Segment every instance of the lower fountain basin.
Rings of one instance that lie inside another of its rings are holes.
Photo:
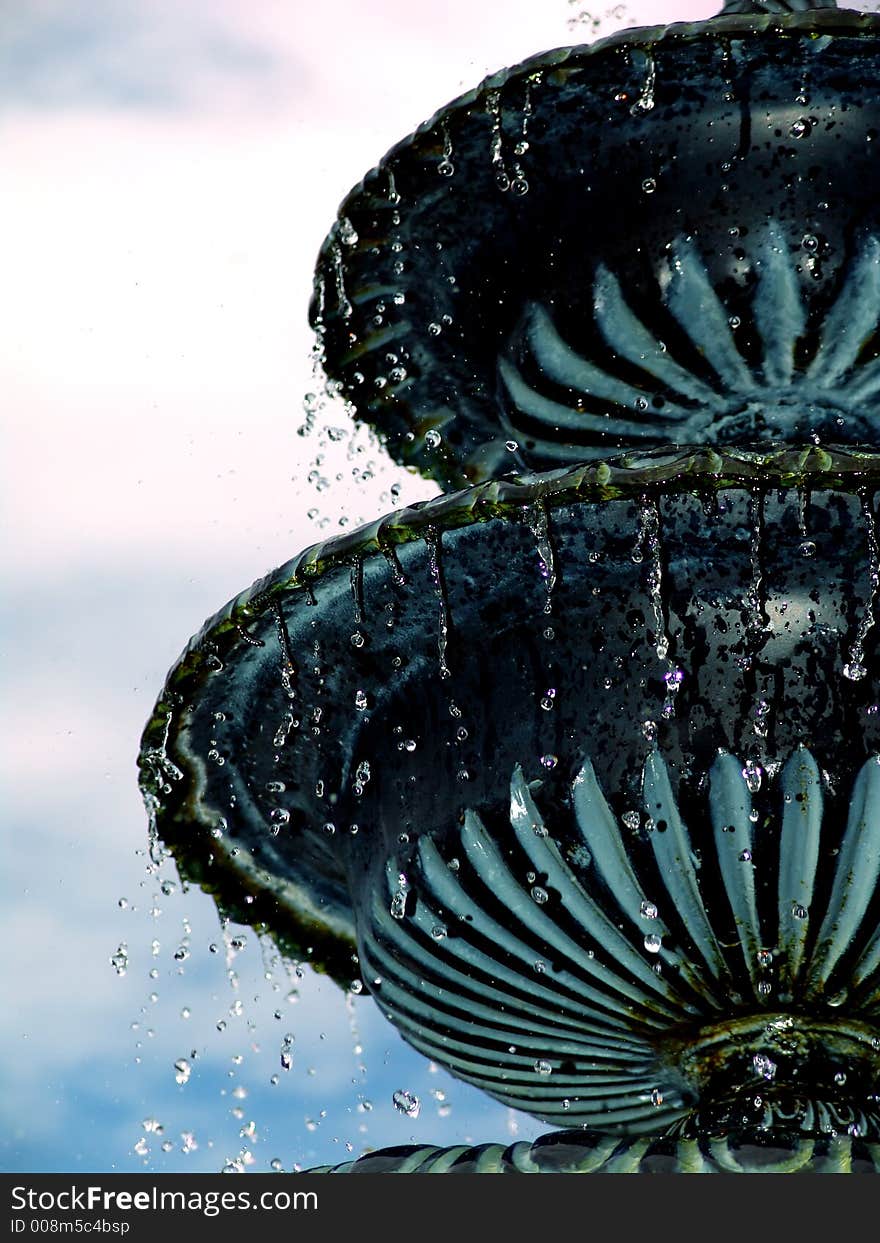
[[[880,481],[880,454],[812,448],[765,451],[674,450],[476,487],[400,513],[306,552],[245,592],[206,625],[174,668],[143,739],[141,779],[160,834],[186,874],[211,890],[228,913],[271,930],[285,947],[370,990],[410,1043],[501,1100],[559,1124],[648,1133],[740,1125],[874,1136],[880,994],[880,732],[874,611],[879,576],[874,492]]]

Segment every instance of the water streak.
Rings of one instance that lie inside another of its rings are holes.
[[[668,608],[664,598],[665,582],[660,508],[658,499],[643,497],[640,505],[637,541],[633,556],[636,561],[647,559],[647,585],[653,618],[654,647],[658,660],[666,665],[663,675],[665,696],[661,715],[666,719],[671,719],[675,714],[675,700],[685,675],[670,656],[672,642],[668,627]]]
[[[556,559],[550,531],[549,515],[545,504],[541,501],[536,501],[530,511],[529,518],[530,528],[536,540],[541,576],[546,585],[547,595],[543,611],[549,615],[552,611],[552,598],[557,579]]]
[[[364,621],[363,575],[364,571],[363,558],[357,556],[352,562],[350,568],[350,587],[354,610],[354,620],[356,625],[361,625]]]
[[[336,287],[337,299],[339,311],[343,318],[348,319],[353,315],[352,305],[345,290],[342,249],[336,241],[331,248],[331,257]]]
[[[435,594],[439,603],[438,644],[439,674],[444,679],[451,677],[451,671],[447,662],[447,654],[450,626],[450,613],[441,561],[441,532],[435,527],[431,527],[426,532],[425,539],[429,554],[429,570]]]
[[[878,587],[880,583],[880,557],[873,500],[873,495],[864,490],[859,493],[863,518],[865,527],[869,567],[869,595],[843,670],[844,676],[853,681],[859,681],[867,675],[867,669],[864,663],[864,645],[869,633],[875,624],[875,615]]]
[[[297,668],[293,659],[289,634],[280,603],[276,598],[272,603],[275,620],[275,625],[281,656],[281,684],[285,694],[290,699],[294,699],[296,695]]]
[[[511,180],[506,168],[503,151],[501,96],[500,90],[495,89],[487,92],[487,104],[491,120],[491,138],[490,143],[491,159],[496,185],[503,192],[510,188]]]
[[[655,106],[656,66],[652,48],[648,47],[644,50],[644,78],[639,97],[630,110],[632,116],[639,116],[652,110]]]

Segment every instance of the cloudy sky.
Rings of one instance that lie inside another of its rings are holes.
[[[229,597],[315,539],[391,507],[390,486],[401,484],[401,502],[431,495],[433,488],[387,466],[364,434],[330,444],[324,433],[340,414],[325,410],[313,435],[299,436],[305,395],[314,390],[306,315],[314,256],[343,196],[394,142],[485,74],[540,50],[624,26],[706,15],[716,6],[689,0],[598,7],[558,0],[448,0],[441,5],[355,0],[30,0],[0,6],[0,145],[5,173],[0,194],[0,380],[4,399],[0,463],[5,530],[2,639],[5,864],[0,919],[6,1002],[0,1013],[4,1069],[0,1105],[0,1168],[8,1170],[216,1170],[233,1161],[255,1170],[340,1160],[368,1145],[537,1135],[538,1125],[485,1102],[408,1051],[365,999],[347,1003],[341,992],[309,975],[294,979],[251,934],[236,953],[202,893],[181,894],[171,867],[147,874],[146,827],[133,768],[139,736],[165,675],[192,632]],[[390,1103],[396,1087],[420,1095],[419,1117],[405,1118]],[[291,1034],[294,1066],[281,1071],[279,1050]],[[308,477],[315,471],[334,486],[318,491]]]

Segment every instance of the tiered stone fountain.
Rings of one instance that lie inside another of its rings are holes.
[[[348,982],[354,969],[408,1042],[460,1077],[556,1128],[534,1146],[396,1150],[361,1158],[352,1170],[874,1169],[880,1129],[880,676],[875,619],[880,568],[875,500],[880,479],[880,17],[846,11],[732,5],[710,22],[628,32],[586,48],[562,48],[487,80],[393,150],[346,199],[319,259],[312,313],[329,373],[358,417],[375,425],[391,453],[454,491],[306,551],[229,603],[192,641],[171,674],[143,740],[141,778],[151,814],[182,868],[231,912]]]

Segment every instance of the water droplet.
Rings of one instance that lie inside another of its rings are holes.
[[[773,958],[772,951],[765,949],[760,949],[756,955],[757,964],[760,968],[765,969],[772,967]]]
[[[742,775],[750,792],[755,793],[759,791],[761,787],[763,775],[763,770],[758,762],[750,758],[746,763],[742,771]]]
[[[437,924],[432,927],[431,932],[432,938],[437,941],[443,940],[448,934],[447,928],[441,924]]]
[[[753,1058],[753,1067],[756,1075],[768,1081],[772,1080],[776,1076],[777,1066],[770,1057],[762,1053],[756,1053]]]
[[[751,862],[752,858],[751,850],[746,849],[741,851],[739,855],[739,861],[746,863]]]
[[[843,674],[848,680],[857,681],[862,680],[867,674],[867,669],[861,662],[846,662],[843,667]]]
[[[548,769],[552,769],[556,767],[558,763],[558,757],[554,754],[546,754],[541,756],[540,762],[542,766]]]
[[[792,138],[799,139],[809,135],[812,129],[812,124],[810,120],[804,117],[800,117],[793,122],[788,132]]]
[[[659,953],[662,945],[662,940],[661,936],[655,933],[650,933],[645,936],[644,941],[644,948],[650,953]]]
[[[180,1058],[174,1062],[175,1078],[178,1085],[182,1085],[188,1082],[192,1070],[190,1062],[184,1058]]]
[[[111,956],[110,961],[115,970],[117,975],[121,977],[126,974],[129,959],[127,945],[125,942],[121,942],[118,947],[114,955]]]
[[[425,446],[429,449],[437,448],[442,442],[442,438],[440,433],[434,429],[432,429],[425,433],[424,440]]]
[[[658,908],[654,903],[647,901],[642,901],[640,908],[641,917],[646,919],[653,920],[658,917]]]
[[[338,233],[339,237],[343,244],[349,246],[353,246],[357,244],[358,240],[358,235],[351,222],[347,217],[343,217],[339,220]]]
[[[548,1076],[552,1074],[553,1068],[550,1062],[544,1059],[537,1059],[534,1064],[534,1069],[536,1073],[542,1076]]]
[[[407,899],[409,888],[408,882],[406,876],[401,872],[398,877],[397,889],[391,897],[390,910],[392,917],[398,920],[402,920],[405,916]]]
[[[664,1098],[662,1092],[659,1088],[654,1088],[651,1093],[651,1103],[656,1109],[662,1106]]]
[[[549,893],[542,887],[537,885],[533,885],[530,892],[532,899],[539,905],[545,905],[549,898]]]
[[[656,178],[650,177],[644,179],[641,184],[642,191],[646,194],[652,194],[657,188]]]
[[[802,905],[796,902],[792,903],[791,912],[793,917],[799,920],[805,920],[808,916],[808,910]]]
[[[405,1089],[398,1089],[393,1094],[392,1101],[396,1110],[408,1117],[414,1119],[418,1117],[420,1110],[420,1100],[416,1095]]]

